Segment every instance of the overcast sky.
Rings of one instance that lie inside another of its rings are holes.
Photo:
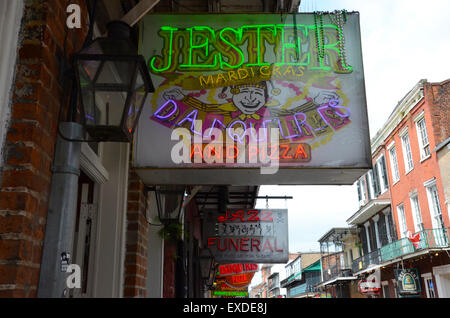
[[[371,138],[381,128],[396,105],[420,79],[426,79],[431,82],[438,82],[450,78],[450,43],[449,39],[450,29],[450,0],[301,0],[300,12],[327,11],[339,10],[356,11],[360,12],[360,21],[362,48],[369,123]],[[294,200],[269,200],[269,207],[289,208],[289,248],[291,252],[319,251],[318,239],[333,227],[347,226],[345,220],[358,210],[356,187],[349,186],[261,186],[260,195],[292,195]],[[259,200],[256,206],[262,208],[266,205],[265,200]],[[260,280],[256,275],[251,285]]]

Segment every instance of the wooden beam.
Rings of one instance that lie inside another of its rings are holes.
[[[133,26],[140,21],[140,19],[150,11],[156,5],[161,1],[159,0],[141,0],[138,4],[122,17],[121,21],[125,22],[131,26]]]

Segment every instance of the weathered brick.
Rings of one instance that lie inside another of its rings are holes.
[[[6,191],[0,191],[0,210],[21,211],[36,211],[38,202],[36,198],[29,193],[24,192]]]
[[[0,259],[9,260],[31,260],[32,254],[32,243],[29,241],[17,239],[18,240],[4,239],[0,239]]]

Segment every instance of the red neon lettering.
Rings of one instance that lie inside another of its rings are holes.
[[[272,212],[273,211],[262,211],[261,213],[263,217],[262,216],[261,221],[266,221],[270,222],[273,221],[273,217],[271,216]]]
[[[200,158],[204,159],[203,158],[202,148],[200,144],[194,144],[191,153],[191,158],[195,158],[193,157]]]
[[[229,239],[230,243],[229,246],[229,250],[233,249],[231,247],[232,244],[234,246],[236,251],[240,251],[239,250],[238,238],[235,242],[232,238]]]
[[[290,159],[294,158],[291,156],[293,155],[287,156],[288,151],[289,153],[290,147],[287,145],[280,145],[280,152],[282,148],[283,149],[285,150],[282,153],[282,154],[281,158],[284,159]]]
[[[207,242],[208,246],[208,247],[216,244],[215,243],[216,238],[214,237],[209,237]]]
[[[283,249],[278,249],[277,246],[277,239],[273,240],[275,241],[275,251],[278,252],[283,252]]]
[[[258,159],[257,158],[258,152],[258,147],[256,146],[251,145],[248,149],[249,153],[249,162],[252,162],[252,158]]]
[[[279,156],[273,157],[275,154],[276,153],[280,152],[275,150],[277,147],[276,145],[272,145],[268,147],[270,147],[270,153],[269,158],[273,160],[279,160]]]
[[[243,223],[244,221],[244,217],[243,219],[244,211],[242,210],[240,210],[234,213],[232,213],[232,219],[231,217],[230,221],[235,221],[233,220],[240,219]]]
[[[248,211],[247,214],[251,216],[246,220],[249,222],[255,222],[259,221],[259,216],[258,218],[259,211]]]
[[[227,145],[226,148],[226,155],[227,159],[236,159],[238,156],[238,152],[239,152],[238,148],[234,145]],[[231,153],[231,151],[233,148],[233,153]]]
[[[294,158],[297,159],[299,155],[300,155],[302,159],[306,159],[308,157],[302,145],[303,144],[299,144],[296,150],[296,152]]]
[[[240,250],[243,251],[249,251],[248,246],[247,248],[248,244],[248,240],[250,239],[246,238],[242,238],[240,241]],[[244,246],[246,247],[244,250]],[[245,244],[244,242],[245,240]]]
[[[222,240],[218,239],[217,248],[219,251],[223,251],[227,250],[227,240],[224,240],[224,246],[222,249],[220,246],[220,241]]]
[[[255,248],[259,251],[260,251],[260,240],[258,239],[252,238],[251,241],[251,248],[252,252],[254,247]]]
[[[273,252],[273,250],[269,239],[266,239],[266,241],[263,248],[263,251],[267,249],[270,249],[271,252]]]

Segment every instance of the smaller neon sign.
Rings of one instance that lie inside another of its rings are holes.
[[[249,145],[247,149],[247,153],[242,155],[247,155],[249,163],[256,163],[259,161],[266,163],[267,159],[276,160],[281,163],[300,162],[307,162],[311,161],[311,145],[304,143],[288,143],[290,144],[272,145],[265,146],[263,145]],[[210,143],[206,144],[192,144],[190,156],[191,162],[198,163],[207,163],[211,164],[218,163],[235,163],[241,155],[241,151],[245,151],[245,149],[241,150],[235,145],[220,145]]]
[[[212,293],[216,296],[248,296],[248,292],[238,291],[215,291]]]
[[[225,215],[221,215],[217,217],[217,222],[231,222],[235,221],[246,222],[261,222],[259,221],[268,222],[273,222],[272,211],[268,210],[246,210],[248,211],[241,210],[231,211],[227,210]]]
[[[245,264],[230,264],[220,265],[219,268],[219,274],[220,276],[224,276],[238,274],[252,272],[256,272],[258,269],[258,265],[253,263],[247,263]]]

